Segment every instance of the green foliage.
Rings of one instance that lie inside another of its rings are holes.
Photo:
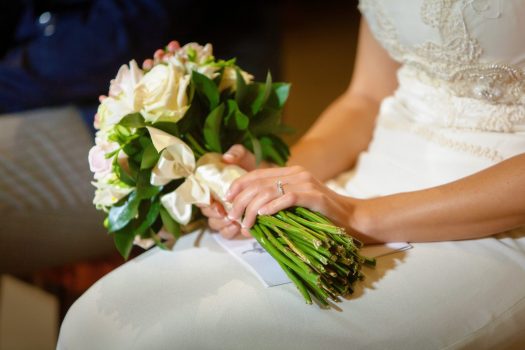
[[[158,218],[161,206],[160,200],[157,198],[153,198],[149,201],[142,201],[139,210],[139,217],[137,218],[137,222],[138,226],[134,230],[134,235],[142,235],[146,232],[148,232],[150,228],[155,222]]]
[[[135,233],[131,225],[129,225],[124,228],[112,234],[113,236],[114,242],[117,249],[123,258],[127,260],[129,257],[133,244]]]
[[[171,234],[172,234],[175,239],[179,238],[181,234],[180,224],[174,220],[166,210],[162,207],[160,207],[160,215],[165,229]]]
[[[196,70],[192,72],[191,80],[197,94],[206,100],[208,104],[209,109],[214,110],[219,103],[219,91],[217,85],[211,80],[206,76],[197,72]]]
[[[141,128],[146,126],[144,119],[140,113],[133,113],[127,115],[123,118],[120,120],[119,125],[129,128]]]
[[[109,211],[108,218],[108,228],[109,232],[115,232],[125,227],[138,213],[138,209],[140,201],[136,191],[132,191],[126,198],[128,198],[121,204],[112,206]]]
[[[149,169],[154,167],[158,160],[160,155],[155,148],[150,138],[143,136],[140,140],[143,146],[143,150],[140,168],[141,170],[145,169]]]
[[[155,186],[151,185],[150,181],[151,175],[151,170],[141,170],[138,174],[136,184],[136,191],[138,199],[148,199],[157,195],[161,190],[161,186]]]
[[[211,112],[207,117],[205,121],[203,132],[204,138],[209,150],[216,152],[222,153],[221,140],[221,127],[225,108],[223,103],[221,104]]]
[[[257,93],[255,98],[251,104],[251,109],[252,115],[256,115],[260,111],[267,101],[269,97],[272,90],[272,80],[271,75],[268,71],[266,82],[264,85],[259,83],[252,84],[257,87]]]
[[[224,118],[224,124],[228,129],[235,130],[244,130],[248,127],[250,120],[245,114],[241,112],[238,106],[236,101],[232,99],[229,99],[226,101],[227,105],[227,110],[226,115]]]

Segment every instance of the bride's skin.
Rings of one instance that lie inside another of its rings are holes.
[[[249,235],[248,229],[253,225],[257,214],[272,214],[291,206],[303,206],[321,212],[365,242],[409,241],[414,242],[468,239],[486,236],[525,225],[525,154],[516,156],[475,174],[448,184],[428,189],[363,200],[338,195],[325,186],[323,182],[352,167],[361,151],[365,150],[370,142],[379,106],[383,98],[392,94],[397,85],[395,73],[398,66],[372,36],[366,23],[362,21],[360,30],[356,64],[352,81],[347,91],[330,105],[304,137],[293,147],[288,166],[283,168],[269,167],[255,170],[254,156],[237,144],[224,155],[224,162],[238,164],[248,170],[253,170],[233,183],[227,199],[233,203],[233,208],[227,215],[217,202],[202,211],[208,216],[210,227],[221,232],[223,236],[230,238],[240,233]],[[279,179],[284,185],[285,194],[280,196],[275,185]]]

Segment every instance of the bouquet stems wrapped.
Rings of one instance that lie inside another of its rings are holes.
[[[151,61],[140,69],[134,61],[120,69],[115,79],[111,81],[109,94],[101,103],[96,118],[96,144],[89,153],[90,167],[94,174],[95,197],[94,204],[108,214],[105,223],[120,253],[127,259],[133,243],[148,247],[154,245],[164,248],[166,238],[176,239],[200,218],[195,204],[206,205],[213,198],[222,202],[229,184],[245,172],[240,168],[222,163],[220,154],[234,144],[242,144],[254,153],[258,162],[263,159],[284,166],[289,155],[288,147],[277,135],[288,130],[281,122],[281,114],[289,92],[289,84],[273,83],[269,73],[264,83],[254,82],[252,76],[238,67],[233,60],[226,61],[214,59],[210,45],[203,46],[193,43],[180,47],[175,41],[166,47],[163,55],[156,55],[156,61]],[[259,216],[251,232],[254,238],[272,255],[295,284],[308,303],[312,303],[312,296],[325,306],[329,299],[336,300],[352,292],[353,283],[363,278],[360,268],[364,264],[373,265],[375,261],[363,257],[358,253],[362,243],[351,237],[321,214],[300,207],[288,209],[272,216]]]
[[[338,302],[340,296],[347,296],[353,292],[353,284],[358,280],[362,280],[364,276],[361,271],[361,265],[375,266],[375,260],[361,256],[359,253],[362,243],[346,234],[341,228],[336,226],[322,215],[301,207],[282,211],[273,216],[259,216],[255,225],[250,231],[253,236],[279,264],[288,276],[295,284],[307,303],[312,304],[312,295],[324,306],[328,306],[328,298]]]

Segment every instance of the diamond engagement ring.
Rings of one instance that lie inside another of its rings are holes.
[[[284,187],[283,189],[283,184],[281,180],[278,180],[276,184],[278,192],[281,196],[285,194]]]

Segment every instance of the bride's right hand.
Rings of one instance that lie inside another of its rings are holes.
[[[240,223],[228,219],[227,213],[221,204],[213,200],[210,206],[201,207],[201,212],[208,217],[208,224],[211,229],[219,232],[225,238],[230,239],[241,233]],[[237,165],[246,170],[249,171],[256,169],[256,161],[255,156],[242,145],[236,144],[231,147],[228,151],[223,154],[222,159],[224,163]]]

